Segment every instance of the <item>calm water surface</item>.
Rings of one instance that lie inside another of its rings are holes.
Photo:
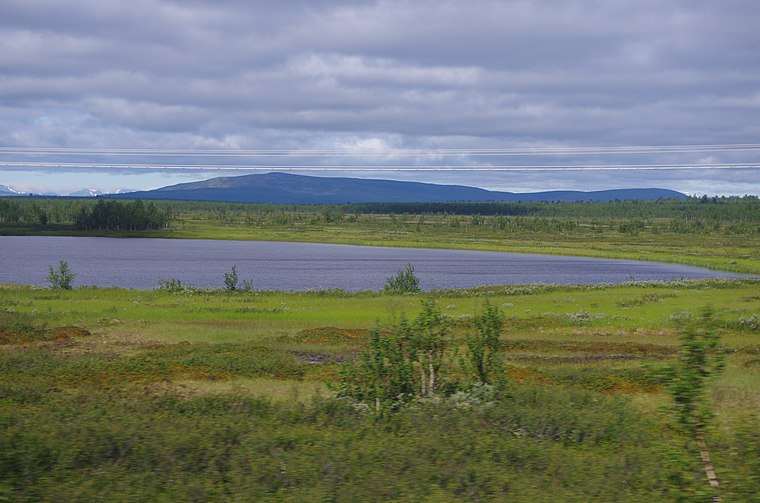
[[[115,286],[139,289],[153,289],[161,279],[175,278],[199,287],[223,288],[223,274],[237,264],[239,280],[250,279],[257,290],[299,290],[340,288],[348,290],[382,289],[385,279],[411,262],[424,289],[465,288],[486,285],[541,283],[563,283],[567,284],[730,277],[744,276],[685,266],[647,262],[472,251],[392,248],[306,243],[237,241],[69,237],[0,237],[0,283],[46,285],[48,267],[65,259],[77,276],[73,285]]]

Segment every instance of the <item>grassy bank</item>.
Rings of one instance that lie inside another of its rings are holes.
[[[65,291],[16,286],[0,287],[0,500],[17,501],[209,501],[545,501],[620,501],[705,500],[709,495],[697,450],[673,428],[662,371],[677,358],[679,323],[711,305],[715,311],[714,325],[728,351],[725,372],[710,387],[709,398],[715,417],[707,436],[725,500],[749,501],[760,495],[760,435],[758,360],[760,356],[760,283],[751,281],[700,281],[609,286],[556,287],[534,286],[434,292],[437,305],[451,322],[452,353],[459,351],[485,298],[502,310],[505,322],[501,337],[508,381],[507,390],[483,399],[469,395],[421,403],[380,419],[332,396],[327,384],[337,382],[339,365],[354,361],[367,340],[369,328],[419,313],[421,296],[334,292],[289,293],[200,291],[193,293],[84,288]]]

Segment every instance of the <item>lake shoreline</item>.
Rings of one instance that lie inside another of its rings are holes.
[[[551,241],[509,237],[503,240],[450,237],[447,241],[421,236],[411,238],[403,233],[396,233],[392,235],[358,235],[329,232],[293,231],[282,229],[257,229],[255,235],[248,230],[229,227],[211,229],[189,227],[147,231],[76,230],[63,224],[51,229],[51,226],[7,226],[0,228],[0,237],[97,237],[121,239],[143,239],[280,242],[297,243],[334,244],[356,246],[413,249],[431,249],[477,251],[622,260],[675,264],[737,274],[760,275],[760,262],[750,257],[738,256],[705,255],[703,250],[673,252],[662,247],[644,247],[627,242],[625,246],[611,243],[601,243],[581,247],[560,237]]]
[[[46,285],[48,267],[64,259],[78,275],[75,285],[111,286],[140,289],[153,289],[162,281],[176,280],[200,288],[217,288],[222,286],[222,276],[237,266],[241,281],[250,280],[254,289],[282,291],[318,291],[338,289],[353,291],[381,289],[386,279],[408,264],[415,265],[424,290],[474,288],[491,285],[626,283],[634,281],[718,278],[751,278],[751,276],[678,265],[653,262],[489,251],[309,243],[267,241],[142,239],[87,237],[15,237],[1,236],[0,244],[6,252],[6,268],[0,275],[0,283]]]

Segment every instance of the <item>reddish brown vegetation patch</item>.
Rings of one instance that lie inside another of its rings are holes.
[[[23,331],[5,330],[0,330],[0,345],[22,344],[34,341],[55,341],[59,342],[92,335],[89,331],[80,327],[72,326],[66,326],[53,329],[32,329]]]
[[[515,361],[526,362],[536,362],[546,364],[564,364],[591,363],[611,361],[625,361],[636,360],[642,357],[631,354],[596,354],[552,355],[518,354],[514,355],[507,354],[507,359]],[[664,358],[664,356],[657,356],[654,358]]]
[[[753,359],[745,362],[744,365],[745,368],[760,368],[760,359]]]
[[[620,358],[623,354],[638,357],[656,357],[669,356],[677,353],[677,348],[673,347],[629,342],[616,342],[596,341],[592,342],[580,341],[558,341],[536,340],[512,340],[503,342],[505,351],[527,351],[554,352],[561,351],[573,353],[582,353]]]
[[[508,367],[507,372],[509,381],[513,383],[539,382],[546,384],[554,383],[555,380],[541,372],[534,369],[518,367]]]
[[[72,339],[79,338],[91,335],[89,331],[83,328],[75,326],[62,326],[64,327],[59,327],[52,330],[50,336],[51,339],[57,341],[63,341]]]

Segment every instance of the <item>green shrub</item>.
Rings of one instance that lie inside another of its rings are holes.
[[[238,281],[239,283],[236,265],[233,265],[230,273],[224,273],[224,278],[225,290],[229,292],[233,292],[238,290]]]
[[[356,365],[343,365],[340,370],[341,381],[336,389],[338,396],[346,397],[374,408],[377,413],[386,410],[395,410],[414,396],[414,368],[409,349],[410,327],[403,318],[390,334],[381,334],[380,329],[376,327],[370,331],[368,345],[361,353]]]
[[[367,347],[362,351],[356,365],[344,365],[341,370],[341,381],[337,388],[338,396],[347,397],[374,408],[378,412],[397,410],[400,406],[416,397],[435,396],[443,386],[443,372],[448,363],[445,358],[448,341],[448,320],[442,315],[433,299],[428,299],[422,302],[423,310],[411,324],[404,317],[387,333],[382,333],[378,327],[371,331]]]
[[[673,397],[676,422],[685,430],[696,434],[703,429],[710,415],[706,402],[706,391],[708,380],[723,369],[723,352],[719,343],[719,336],[713,327],[712,312],[708,309],[701,316],[697,323],[690,323],[681,334],[681,343],[678,362],[667,371],[668,382],[666,387]]]
[[[54,270],[53,265],[49,266],[48,280],[52,288],[57,289],[70,290],[72,287],[72,282],[77,275],[70,271],[68,263],[62,259]]]
[[[243,281],[241,286],[240,284],[236,265],[233,265],[231,271],[228,273],[224,273],[224,290],[228,292],[239,292],[237,291],[249,292],[253,290],[253,286],[252,281],[247,279]]]
[[[407,264],[406,268],[398,271],[396,275],[388,278],[384,286],[384,292],[394,294],[417,293],[421,291],[419,278],[414,273],[414,269],[412,264]]]
[[[476,334],[468,334],[465,339],[466,349],[466,354],[462,364],[465,371],[473,375],[480,384],[492,384],[504,375],[501,344],[499,339],[503,326],[503,319],[500,310],[486,301],[483,311],[474,320]]]

